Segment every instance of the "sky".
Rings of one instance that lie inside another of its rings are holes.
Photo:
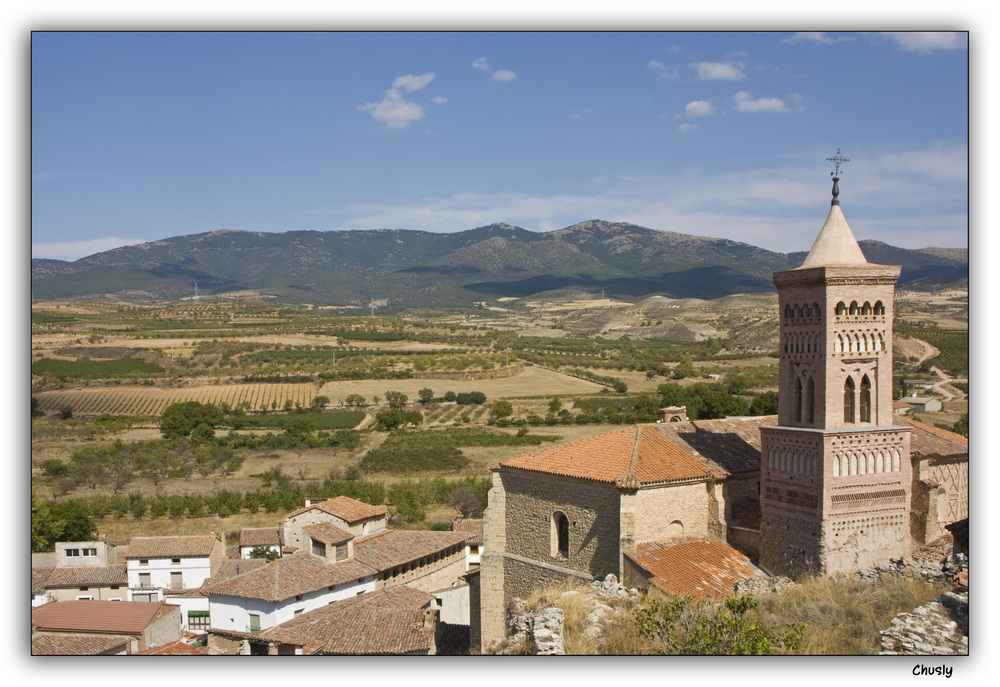
[[[628,222],[660,230],[736,240],[784,252],[809,249],[829,208],[833,156],[841,152],[841,206],[855,235],[907,248],[968,246],[968,41],[965,33],[623,32],[143,32],[34,32],[31,41],[31,256],[72,260],[116,246],[223,229],[255,231],[391,229],[456,232],[501,221],[543,233],[591,219]]]

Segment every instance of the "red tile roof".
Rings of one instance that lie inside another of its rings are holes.
[[[126,635],[46,633],[35,633],[31,638],[31,655],[98,655],[108,651],[116,649],[131,642],[134,638]]]
[[[138,653],[140,655],[207,655],[204,653],[179,640],[163,645],[147,649]]]
[[[357,655],[386,654],[400,654],[430,650],[434,640],[434,629],[424,627],[425,610],[434,597],[427,593],[409,587],[401,586],[379,590],[336,602],[302,614],[298,617],[259,633],[259,637],[288,644],[303,645],[304,654],[320,651],[326,654]]]
[[[99,586],[104,585],[128,585],[126,564],[115,564],[105,567],[73,567],[57,568],[48,579],[46,588],[67,586],[72,587],[87,585]]]
[[[209,556],[216,541],[215,535],[195,536],[133,537],[130,541],[127,555],[128,559],[168,557],[188,557]]]
[[[931,426],[907,417],[894,416],[894,424],[911,427],[910,449],[913,455],[927,455],[954,456],[968,454],[968,438],[950,431]]]
[[[354,538],[354,535],[327,522],[304,526],[302,530],[318,541],[329,544],[337,544],[346,542]]]
[[[654,576],[649,581],[667,594],[679,596],[690,596],[696,599],[708,598],[713,599],[725,598],[734,594],[733,588],[737,580],[758,576],[759,572],[751,566],[749,558],[728,545],[707,537],[693,537],[685,536],[666,541],[659,541],[640,544],[634,551],[626,551],[625,555]]]
[[[288,514],[286,518],[292,517],[312,509],[317,509],[335,516],[350,524],[369,518],[384,516],[389,512],[386,506],[375,506],[344,496],[341,496],[299,509]]]
[[[247,547],[280,545],[279,534],[279,527],[268,527],[266,528],[244,528],[240,530],[240,547]]]
[[[692,479],[723,477],[730,474],[748,473],[760,469],[760,426],[776,424],[775,416],[638,425],[589,438],[559,445],[502,461],[499,466],[576,477],[615,484],[625,487]]]
[[[39,606],[32,610],[32,625],[44,630],[125,634],[137,634],[142,632],[146,627],[171,611],[175,611],[180,607],[158,602],[92,601],[71,601],[53,602]]]
[[[384,530],[354,540],[354,558],[381,572],[394,566],[413,562],[423,557],[435,554],[455,545],[463,545],[469,535],[463,532],[392,530]]]
[[[206,594],[231,596],[277,602],[302,594],[310,593],[328,587],[341,584],[374,575],[376,571],[367,565],[356,561],[346,561],[331,563],[308,552],[298,552],[269,563],[265,566],[233,577],[206,583],[203,589]]]
[[[258,569],[267,565],[269,561],[265,559],[262,558],[258,559],[229,559],[222,561],[215,573],[212,577],[209,582],[214,582],[222,579],[231,578],[246,572]]]
[[[31,568],[31,594],[33,595],[42,593],[48,580],[53,572],[57,568]]]
[[[464,518],[460,520],[452,520],[451,525],[451,531],[462,532],[472,535],[469,539],[466,540],[466,544],[477,545],[483,545],[484,541],[483,519],[478,519]]]

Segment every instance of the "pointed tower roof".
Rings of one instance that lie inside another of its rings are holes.
[[[867,264],[867,261],[845,219],[839,205],[839,177],[834,176],[832,194],[831,209],[820,233],[803,263],[798,269],[829,265],[854,265]],[[847,161],[839,156],[839,149],[837,158],[841,161]]]

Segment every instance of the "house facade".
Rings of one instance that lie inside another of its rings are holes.
[[[138,652],[181,639],[181,621],[179,608],[168,604],[151,602],[63,601],[43,605],[33,610],[31,619],[33,638],[39,634],[114,635],[131,637],[136,640]]]
[[[152,537],[134,537],[130,540],[126,561],[130,601],[156,601],[164,599],[163,590],[179,591],[198,588],[206,581],[226,558],[224,542],[213,534],[201,536]]]

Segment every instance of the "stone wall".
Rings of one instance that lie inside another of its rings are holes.
[[[912,507],[910,521],[911,535],[918,544],[925,544],[945,535],[947,525],[968,517],[968,455],[953,457],[928,457],[913,461]]]
[[[708,536],[710,516],[709,511],[710,501],[714,500],[711,485],[706,486],[704,481],[694,483],[665,486],[638,490],[634,501],[635,515],[635,544],[668,539],[681,535]]]

